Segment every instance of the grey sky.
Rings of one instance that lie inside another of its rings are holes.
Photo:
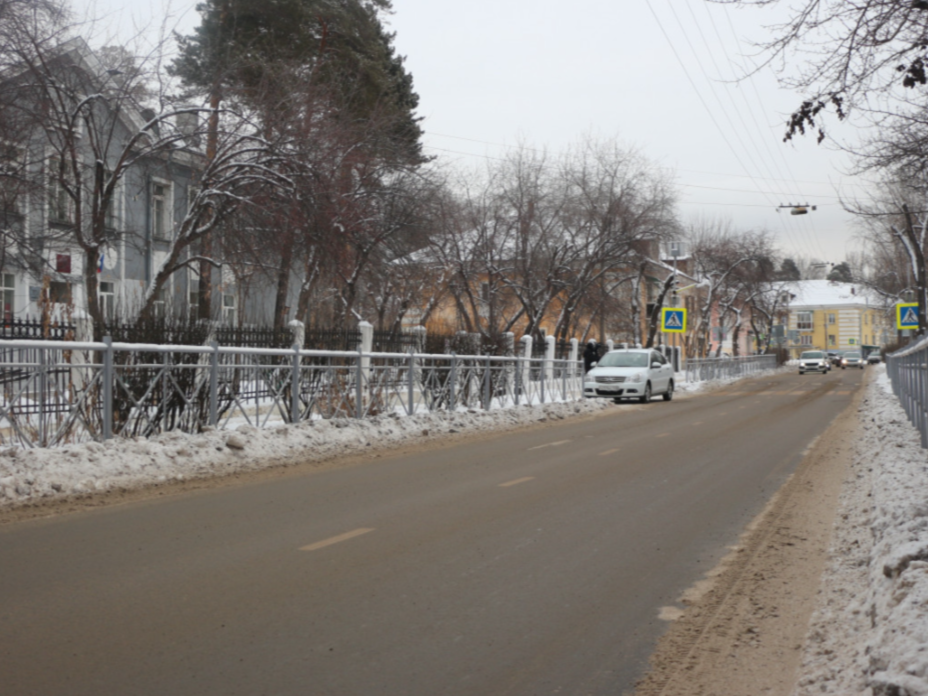
[[[783,252],[836,263],[858,248],[852,217],[842,211],[838,198],[864,194],[862,183],[843,177],[847,159],[806,137],[789,144],[781,143],[786,115],[800,102],[798,95],[779,89],[769,69],[743,82],[731,82],[753,50],[748,40],[764,38],[763,24],[774,20],[767,11],[733,9],[699,0],[538,0],[393,0],[395,13],[388,19],[398,52],[405,56],[419,96],[427,152],[468,170],[520,142],[557,153],[586,135],[617,139],[636,148],[649,159],[674,172],[682,220],[729,219],[736,228],[771,230]],[[160,1],[129,5],[119,0],[96,0],[97,11],[115,10],[112,16],[126,28],[162,13]],[[197,24],[193,1],[173,1],[185,32]],[[819,206],[818,210],[802,217],[776,211],[777,205],[800,202]]]

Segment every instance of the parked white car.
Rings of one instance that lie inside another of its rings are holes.
[[[636,399],[643,403],[649,402],[653,394],[662,394],[665,401],[672,400],[674,388],[674,376],[673,367],[661,353],[650,349],[620,349],[607,352],[584,377],[583,393],[586,398],[612,398],[617,404],[623,399]]]
[[[806,372],[816,372],[827,373],[830,369],[830,361],[826,353],[822,351],[805,351],[800,355],[799,364],[799,374],[802,375]]]

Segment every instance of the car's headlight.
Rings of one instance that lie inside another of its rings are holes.
[[[641,382],[643,378],[643,374],[641,372],[637,372],[632,375],[630,379],[631,382]]]

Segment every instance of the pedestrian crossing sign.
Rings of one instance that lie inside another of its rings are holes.
[[[918,303],[902,303],[896,305],[896,310],[897,328],[900,330],[919,329],[919,310]]]
[[[661,328],[662,332],[673,333],[685,333],[686,329],[686,308],[663,308],[661,318]]]

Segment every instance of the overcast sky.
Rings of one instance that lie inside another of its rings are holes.
[[[799,95],[779,88],[771,70],[737,82],[756,52],[751,43],[767,35],[763,26],[776,18],[757,9],[734,9],[696,0],[526,0],[393,0],[394,14],[387,19],[419,95],[427,152],[466,170],[501,155],[520,142],[555,154],[586,136],[617,139],[673,173],[682,221],[728,220],[738,229],[770,229],[783,252],[837,264],[859,247],[852,217],[843,211],[838,198],[866,194],[864,183],[844,176],[850,164],[844,156],[807,136],[787,145],[782,142],[786,117],[801,101]],[[160,0],[130,4],[117,0],[95,0],[96,12],[110,12],[110,22],[119,22],[123,33],[163,13]],[[193,0],[174,0],[171,7],[185,34],[198,23]],[[793,216],[776,206],[807,202],[819,209],[804,216]]]

